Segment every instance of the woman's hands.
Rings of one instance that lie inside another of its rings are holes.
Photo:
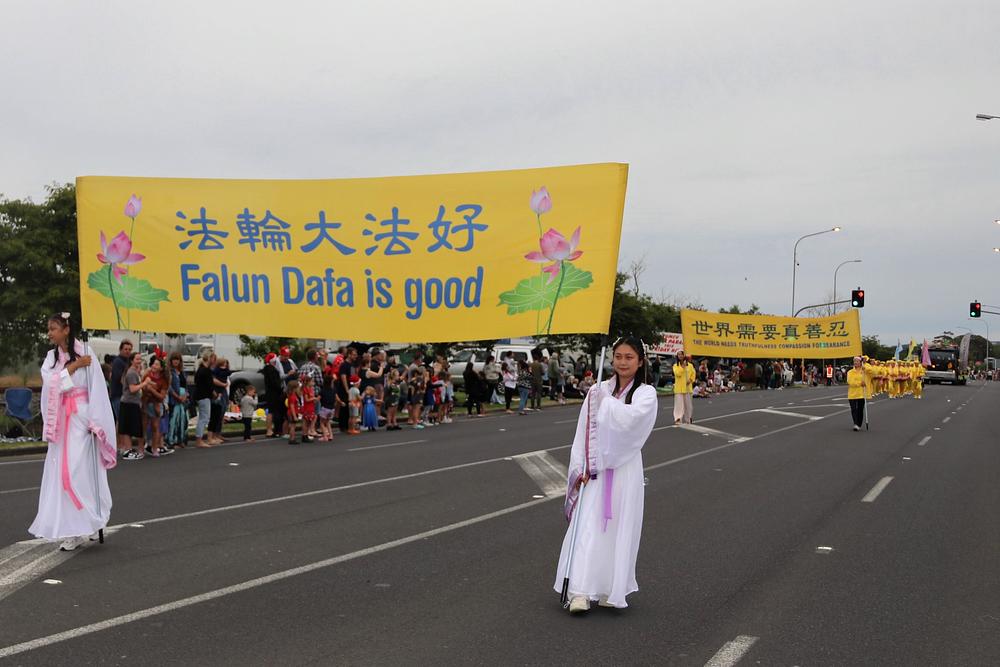
[[[91,357],[88,355],[82,355],[66,366],[66,370],[71,374],[81,368],[88,367],[91,363]]]

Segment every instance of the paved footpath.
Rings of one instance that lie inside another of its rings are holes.
[[[0,664],[286,665],[562,664],[573,659],[599,664],[700,665],[992,665],[1000,654],[1000,450],[997,446],[1000,384],[926,387],[924,399],[877,400],[870,406],[871,432],[852,432],[844,388],[749,392],[696,402],[694,427],[673,426],[670,399],[662,399],[659,423],[643,451],[647,474],[645,523],[638,565],[639,592],[630,596],[628,610],[596,609],[578,618],[564,613],[551,586],[565,524],[560,499],[577,408],[552,408],[527,416],[496,416],[418,431],[340,436],[335,443],[288,446],[281,439],[182,452],[167,458],[120,464],[110,475],[115,504],[107,542],[65,554],[24,534],[34,515],[41,468],[38,457],[0,461]]]

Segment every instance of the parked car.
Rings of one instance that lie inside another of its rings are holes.
[[[246,392],[247,386],[252,385],[256,388],[258,399],[262,406],[266,401],[264,376],[261,371],[262,369],[255,370],[243,370],[234,372],[230,376],[230,400],[238,404],[240,400]]]

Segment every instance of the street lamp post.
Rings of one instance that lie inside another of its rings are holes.
[[[795,310],[795,289],[797,260],[797,247],[800,242],[806,238],[832,232],[839,232],[842,227],[836,226],[833,228],[805,235],[799,238],[796,242],[793,248],[793,271],[792,292],[791,309],[790,313],[794,316]]]
[[[863,261],[860,259],[855,259],[853,260],[847,260],[839,264],[835,270],[834,276],[833,291],[833,297],[832,301],[837,302],[837,275],[841,267],[849,263],[860,263]]]

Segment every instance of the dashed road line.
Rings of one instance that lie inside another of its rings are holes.
[[[923,438],[919,443],[918,441],[918,446],[923,446],[929,441],[933,438],[929,435]]]
[[[28,487],[17,489],[13,489],[0,491],[0,495],[18,493],[38,490],[40,487],[36,486],[34,487]]]
[[[565,467],[557,461],[545,450],[514,456],[513,458],[518,464],[538,485],[544,494],[549,497],[564,495],[567,478]]]
[[[705,665],[705,667],[730,667],[737,664],[756,642],[760,638],[753,636],[741,635],[723,645],[719,650]]]
[[[861,502],[872,503],[889,484],[895,478],[891,476],[886,476],[879,480],[869,492],[863,497]]]
[[[950,415],[949,417],[944,418],[942,421],[942,423],[946,423],[950,421],[951,419]]]
[[[695,424],[679,424],[670,426],[674,427],[708,435],[718,436],[737,443],[746,442],[752,438],[741,436]]]
[[[352,448],[345,450],[349,452],[372,450],[390,447],[402,446],[403,445],[417,444],[427,442],[427,439],[417,440],[399,442],[377,445]]]
[[[817,421],[822,419],[825,417],[811,415],[768,408],[764,408],[762,409],[758,409],[757,412],[791,417],[807,419],[811,421]]]

